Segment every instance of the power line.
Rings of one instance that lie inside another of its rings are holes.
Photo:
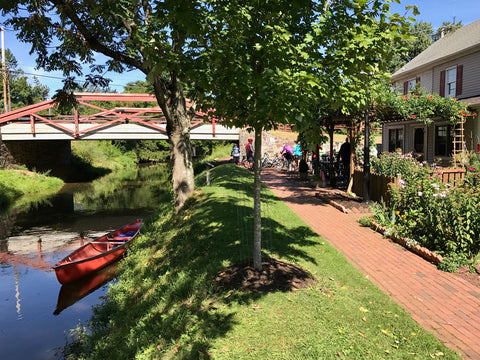
[[[30,76],[48,78],[60,80],[65,80],[65,77],[61,77],[57,76],[49,75],[34,73],[24,72],[23,70],[19,70],[9,69],[6,66],[6,71],[10,73],[14,73],[17,75],[26,75]],[[128,85],[127,84],[123,84],[109,83],[108,86],[120,87],[124,87]],[[3,70],[1,66],[0,65],[0,70]]]

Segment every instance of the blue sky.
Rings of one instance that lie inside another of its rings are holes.
[[[456,22],[461,21],[463,25],[466,25],[479,19],[480,19],[480,0],[401,0],[401,4],[392,4],[391,6],[392,12],[397,12],[403,14],[405,6],[410,5],[417,5],[421,13],[416,17],[417,21],[421,21],[430,22],[435,29],[439,27],[444,21],[448,21],[453,22],[454,16]]]
[[[392,12],[397,12],[404,15],[406,5],[417,5],[421,14],[415,18],[419,21],[423,21],[430,22],[435,29],[445,21],[453,21],[455,16],[455,22],[462,21],[464,26],[476,20],[480,19],[480,0],[402,0],[400,4],[392,3],[391,8]],[[19,67],[27,74],[31,77],[36,74],[41,83],[50,89],[50,95],[54,94],[55,90],[62,87],[61,82],[62,74],[58,72],[54,73],[45,73],[43,70],[35,69],[35,58],[29,54],[30,45],[17,41],[14,30],[7,28],[5,32],[5,47],[11,49],[19,63]],[[109,87],[118,92],[122,92],[125,85],[129,82],[145,79],[142,73],[138,71],[134,71],[121,74],[111,74],[112,81]],[[0,24],[3,24],[4,19],[0,16]]]

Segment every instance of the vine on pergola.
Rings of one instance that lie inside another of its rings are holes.
[[[437,94],[431,94],[419,88],[406,95],[402,95],[395,91],[387,91],[376,97],[374,106],[375,118],[380,121],[399,120],[414,120],[428,124],[433,123],[434,119],[439,118],[449,121],[452,125],[462,122],[469,117],[476,116],[477,114],[468,109],[468,105],[454,98],[446,98],[442,97]]]

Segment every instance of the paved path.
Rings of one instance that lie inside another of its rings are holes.
[[[475,286],[452,274],[441,272],[432,264],[380,235],[369,228],[361,227],[356,220],[365,214],[357,213],[346,214],[315,198],[313,189],[302,185],[299,181],[293,180],[284,172],[264,168],[262,175],[262,181],[315,231],[334,246],[356,267],[396,302],[412,315],[420,325],[435,335],[450,348],[461,353],[464,359],[480,359],[480,289]]]

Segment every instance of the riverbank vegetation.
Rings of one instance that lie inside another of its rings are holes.
[[[48,176],[48,174],[41,174],[29,171],[21,168],[16,169],[0,170],[0,210],[4,210],[10,206],[24,195],[28,194],[31,195],[35,194],[36,197],[57,192],[63,185],[63,181],[59,178]]]
[[[168,142],[160,140],[156,141],[131,141],[127,140],[105,141],[82,141],[72,142],[72,153],[74,157],[74,167],[78,176],[85,177],[92,179],[102,176],[112,171],[131,169],[142,163],[157,163],[168,162],[170,154]],[[221,159],[230,156],[231,144],[225,141],[194,141],[196,152],[195,160],[208,160]]]
[[[112,171],[121,169],[132,168],[136,166],[137,158],[135,152],[131,151],[124,151],[107,140],[102,140],[98,141],[74,141],[71,145],[73,155],[92,167],[97,168],[107,169]]]
[[[329,358],[410,359],[443,356],[450,359],[461,359],[422,328],[401,308],[360,273],[333,247],[310,229],[282,202],[267,189],[262,189],[264,255],[296,264],[313,275],[314,282],[307,288],[294,291],[248,292],[222,288],[216,280],[227,266],[252,257],[253,237],[253,176],[249,171],[231,164],[214,167],[210,173],[211,185],[202,187],[188,200],[183,210],[176,215],[171,195],[145,223],[142,234],[122,263],[117,282],[110,287],[109,295],[95,310],[88,334],[80,325],[75,333],[77,342],[71,342],[65,349],[67,359],[158,359],[162,358],[201,359],[325,359]],[[197,185],[205,184],[205,172],[196,176]]]

